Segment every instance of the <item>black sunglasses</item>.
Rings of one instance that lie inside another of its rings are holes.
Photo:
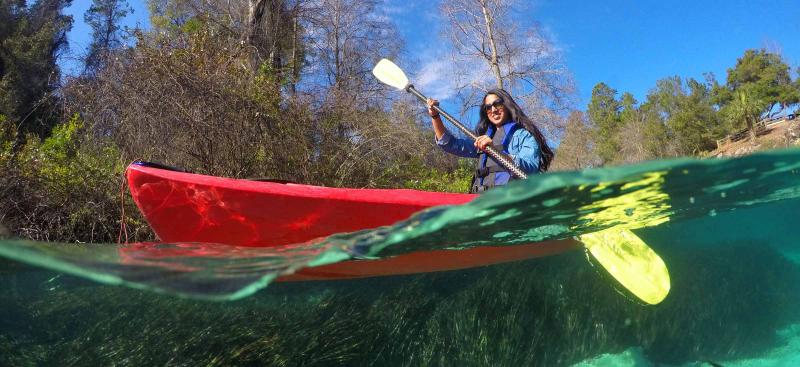
[[[483,105],[483,109],[487,112],[489,112],[492,108],[493,107],[497,109],[504,106],[504,103],[502,99],[499,98],[490,104],[485,104]]]

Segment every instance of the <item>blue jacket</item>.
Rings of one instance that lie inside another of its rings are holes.
[[[515,129],[506,149],[513,160],[514,164],[527,174],[539,173],[539,162],[541,155],[541,150],[536,140],[529,131],[521,127]],[[457,138],[448,131],[445,131],[444,136],[436,141],[439,146],[447,152],[461,157],[472,158],[478,158],[481,152],[474,146],[474,142],[468,138]]]

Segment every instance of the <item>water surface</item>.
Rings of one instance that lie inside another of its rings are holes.
[[[284,249],[246,249],[205,244],[56,244],[6,240],[1,242],[0,294],[0,365],[415,365],[627,365],[702,365],[708,361],[724,365],[789,364],[798,358],[797,319],[800,249],[797,230],[800,189],[800,151],[791,150],[760,154],[733,160],[679,160],[651,162],[634,166],[542,175],[489,192],[467,205],[433,208],[392,226],[341,235]],[[477,246],[515,246],[549,240],[566,239],[611,228],[633,231],[662,257],[670,272],[671,294],[654,307],[635,300],[579,248],[553,256],[460,271],[330,282],[275,282],[298,269],[357,258],[373,259],[432,249],[462,250]]]

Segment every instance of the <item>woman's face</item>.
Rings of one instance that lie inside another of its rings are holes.
[[[482,107],[486,113],[488,118],[490,122],[497,126],[503,125],[509,119],[509,115],[507,110],[504,105],[504,101],[499,96],[492,94],[488,94],[484,99],[484,103]]]

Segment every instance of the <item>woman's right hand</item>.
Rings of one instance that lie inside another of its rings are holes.
[[[474,145],[474,146],[482,151],[486,151],[486,147],[492,144],[493,140],[492,138],[487,135],[482,135],[475,140]]]
[[[439,117],[439,113],[432,107],[434,106],[438,106],[440,101],[429,98],[427,100],[428,112],[429,116],[433,118],[437,118]]]

